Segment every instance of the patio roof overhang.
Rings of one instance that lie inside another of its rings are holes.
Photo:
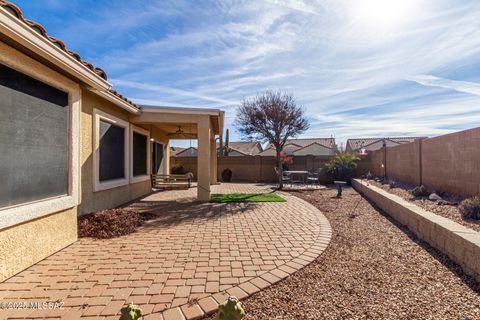
[[[198,144],[198,152],[197,163],[198,169],[197,186],[197,190],[198,199],[202,201],[208,201],[210,194],[210,185],[217,183],[217,166],[216,143],[215,138],[222,135],[224,122],[224,111],[217,109],[194,108],[162,107],[142,106],[140,114],[130,114],[130,122],[134,124],[147,125],[151,126],[152,135],[154,139],[160,139],[167,142],[174,139],[196,139]],[[176,133],[181,129],[183,136],[178,136]],[[167,154],[167,163],[169,163],[169,154]]]

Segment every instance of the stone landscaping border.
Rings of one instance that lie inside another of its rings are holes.
[[[366,180],[352,179],[352,185],[357,191],[365,196],[398,222],[405,226],[420,238],[445,254],[462,267],[465,272],[473,277],[480,283],[480,233],[459,224],[449,219],[425,210],[407,201],[400,197],[375,186],[368,184]]]
[[[228,297],[232,295],[242,300],[282,280],[303,268],[312,262],[323,253],[330,243],[332,232],[331,226],[327,218],[316,208],[309,203],[300,199],[307,206],[313,207],[319,214],[318,218],[319,220],[320,230],[314,244],[307,249],[299,256],[280,266],[265,273],[248,281],[232,287],[222,292],[216,293],[209,296],[180,306],[167,309],[158,314],[152,314],[145,316],[146,320],[152,319],[161,320],[190,320],[199,319],[205,316],[210,315],[217,311],[220,304],[224,302]]]

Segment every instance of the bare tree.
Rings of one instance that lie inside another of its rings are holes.
[[[281,158],[281,152],[288,138],[292,138],[302,133],[308,129],[309,125],[307,120],[304,115],[304,111],[302,107],[297,105],[295,98],[290,94],[278,91],[266,91],[251,99],[244,99],[237,113],[236,124],[240,133],[250,139],[257,139],[263,141],[267,141],[275,148],[276,154],[276,164],[278,169],[279,179],[279,189],[283,189],[283,183],[282,179],[283,173],[283,168]]]

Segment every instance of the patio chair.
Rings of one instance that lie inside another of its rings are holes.
[[[310,184],[319,184],[320,182],[320,177],[321,169],[318,170],[313,172],[309,171],[309,173],[307,177],[307,183]]]
[[[287,184],[292,184],[292,180],[289,174],[284,172],[283,171],[282,180],[283,182]],[[279,174],[280,175],[279,171],[277,167],[274,167],[275,172],[278,178]]]

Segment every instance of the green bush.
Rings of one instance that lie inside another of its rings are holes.
[[[350,153],[339,153],[325,165],[327,173],[333,176],[335,180],[349,181],[353,175],[353,173],[357,166],[357,162],[361,159],[354,154]]]
[[[466,199],[460,203],[459,209],[463,219],[473,219],[480,220],[480,197],[476,196],[471,198]]]
[[[413,195],[413,196],[417,198],[421,197],[425,197],[429,196],[430,193],[427,190],[425,186],[421,185],[422,186],[418,186],[413,189],[409,190],[409,193]]]
[[[179,164],[172,166],[171,173],[174,174],[186,174],[187,172],[187,170],[182,166],[184,165]]]

